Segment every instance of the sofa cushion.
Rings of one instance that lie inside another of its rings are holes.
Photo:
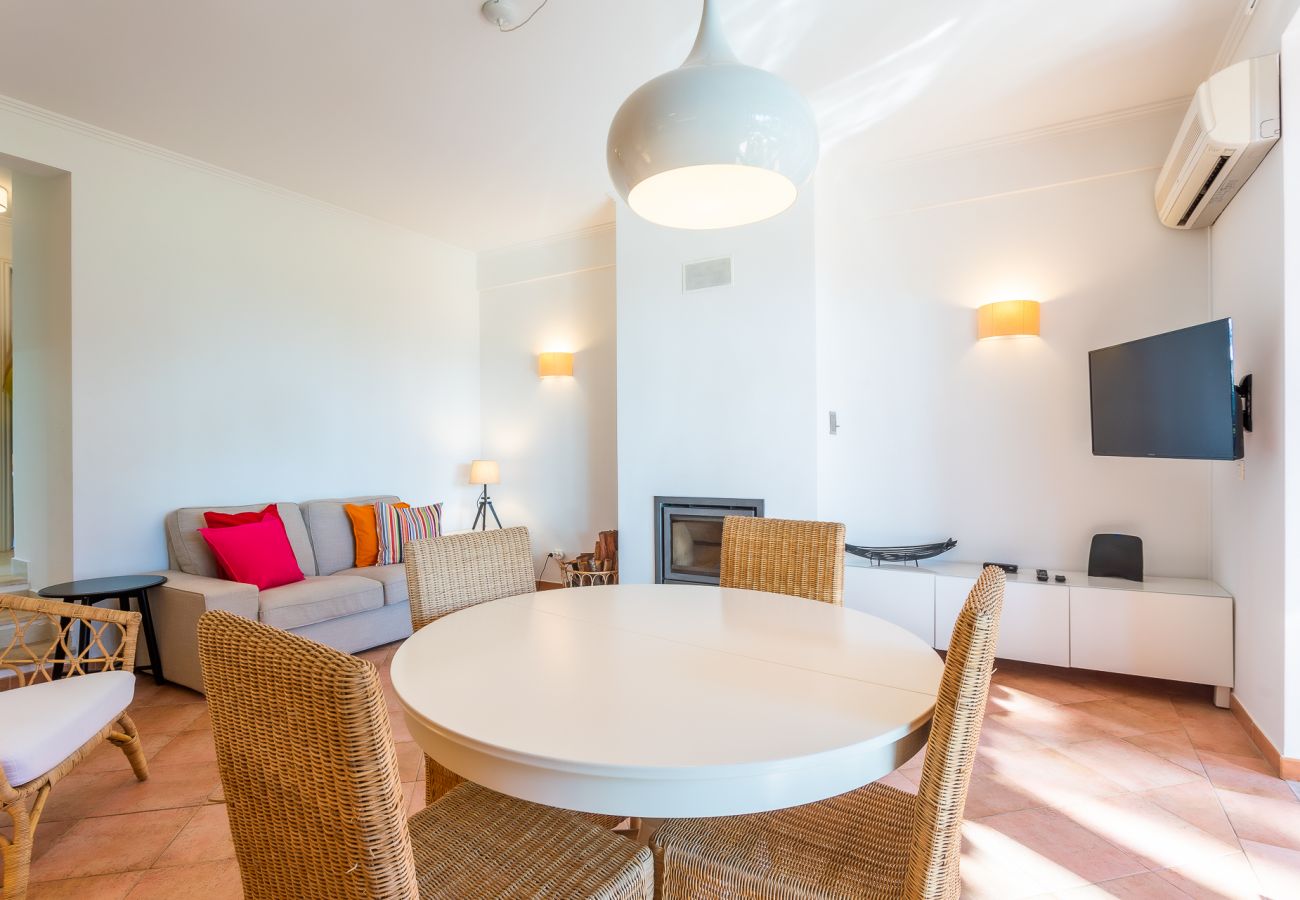
[[[378,495],[348,498],[328,499],[308,501],[302,504],[302,513],[314,552],[317,567],[315,571],[322,575],[330,575],[345,569],[352,569],[355,564],[355,544],[351,523],[343,508],[345,503],[360,505],[372,504],[378,501],[390,503],[398,502],[398,498],[392,495]]]
[[[167,515],[166,528],[170,556],[179,570],[188,574],[219,578],[221,574],[216,558],[198,530],[207,526],[203,514],[209,511],[225,513],[260,512],[267,504],[263,503],[244,506],[224,507],[205,506],[178,509]],[[311,541],[298,504],[279,502],[275,504],[300,569],[307,576],[316,575],[317,569]]]
[[[376,504],[377,527],[379,547],[377,565],[386,565],[403,562],[402,550],[408,541],[437,537],[442,534],[442,502],[426,506],[412,508],[407,504],[390,504],[381,502]]]
[[[110,671],[86,674],[0,692],[0,767],[11,786],[21,785],[55,768],[125,710],[132,701],[135,679],[131,672]]]
[[[407,602],[409,598],[407,584],[406,573],[404,564],[394,564],[383,566],[374,566],[341,570],[338,575],[358,576],[375,580],[383,585],[385,605],[391,605]]]
[[[259,615],[263,623],[284,629],[293,629],[323,621],[379,608],[384,605],[383,585],[373,579],[351,576],[334,575],[330,576],[312,576],[295,583],[259,592]]]

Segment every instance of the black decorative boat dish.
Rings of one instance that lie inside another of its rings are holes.
[[[911,546],[873,547],[845,544],[846,552],[870,560],[877,565],[884,563],[914,563],[919,566],[919,561],[935,557],[953,548],[958,544],[955,539],[950,538],[942,542]]]

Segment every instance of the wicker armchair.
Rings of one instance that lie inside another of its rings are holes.
[[[490,601],[535,592],[536,586],[529,533],[525,526],[489,531],[476,531],[408,542],[403,548],[413,629],[417,631],[426,625],[450,613]],[[426,803],[432,803],[465,780],[426,755]],[[622,817],[591,814],[587,818],[606,827],[614,827],[622,821]]]
[[[0,694],[0,811],[13,823],[13,838],[0,837],[4,865],[3,898],[10,900],[26,896],[34,835],[52,787],[106,740],[122,748],[138,780],[148,779],[148,768],[135,725],[126,711],[133,695],[135,650],[141,614],[12,595],[0,595],[0,634],[13,631],[0,647],[0,680],[8,689]],[[63,678],[54,681],[53,667],[64,667]],[[80,645],[74,640],[73,629],[81,631]],[[62,717],[76,716],[71,724]]]
[[[733,516],[727,516],[723,525],[720,583],[722,587],[742,588],[797,596],[838,605],[843,603],[845,544],[845,527],[839,523]]]
[[[507,797],[466,782],[412,818],[406,819],[395,746],[380,680],[373,664],[306,639],[226,612],[213,610],[202,615],[198,627],[199,651],[211,713],[218,763],[246,899],[388,900],[544,897],[650,900],[654,872],[649,851],[618,835],[560,811]]]
[[[943,672],[917,796],[878,783],[814,804],[754,815],[665,822],[651,842],[660,871],[663,900],[717,898],[732,900],[797,900],[834,897],[849,900],[937,900],[960,896],[959,862],[963,811],[989,690],[1005,587],[1005,573],[991,566],[982,572],[957,619]]]

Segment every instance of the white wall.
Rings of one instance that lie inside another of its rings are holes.
[[[1300,759],[1300,566],[1296,562],[1300,557],[1300,416],[1291,415],[1285,421],[1286,468],[1288,473],[1285,486],[1285,606],[1283,624],[1285,639],[1284,664],[1284,727],[1280,747],[1283,754],[1293,760]],[[1283,191],[1283,219],[1292,226],[1283,228],[1283,309],[1300,309],[1300,205],[1300,141],[1282,141]],[[1293,14],[1282,38],[1283,70],[1283,116],[1285,121],[1300,122],[1300,67],[1294,64],[1300,55],[1300,0],[1288,0]],[[1300,397],[1300,366],[1294,363],[1300,356],[1300,315],[1283,314],[1286,354],[1293,363],[1284,367],[1286,397]]]
[[[1231,55],[1232,62],[1278,52],[1281,45],[1281,36],[1290,26],[1300,10],[1300,0],[1257,0],[1255,10],[1241,39]]]
[[[1286,456],[1284,573],[1285,607],[1283,612],[1284,652],[1284,724],[1280,747],[1283,755],[1293,760],[1300,759],[1300,563],[1300,460],[1300,416],[1290,415],[1284,423]],[[1283,226],[1283,310],[1295,310],[1300,307],[1300,203],[1300,141],[1282,141],[1283,191],[1283,219],[1290,227]],[[1283,65],[1283,117],[1291,122],[1300,121],[1300,67],[1286,61],[1300,60],[1300,13],[1296,13],[1286,28],[1282,41]],[[1284,366],[1284,396],[1291,398],[1300,396],[1300,365],[1293,364],[1300,356],[1300,316],[1284,313],[1285,353],[1294,362]],[[1292,2],[1292,8],[1300,7],[1300,2]]]
[[[1211,262],[1214,317],[1233,317],[1236,376],[1254,374],[1255,429],[1245,437],[1245,458],[1241,464],[1213,463],[1213,577],[1235,596],[1236,696],[1271,739],[1280,742],[1282,736],[1284,632],[1284,539],[1285,420],[1282,241],[1282,153],[1275,147],[1211,229]]]
[[[1084,569],[1092,534],[1114,530],[1143,537],[1146,569],[1151,574],[1206,576],[1209,572],[1209,466],[1208,462],[1104,458],[1091,455],[1087,354],[1090,350],[1207,320],[1206,236],[1164,229],[1156,219],[1151,198],[1154,179],[1183,110],[1172,107],[1075,131],[1047,132],[1015,141],[915,159],[880,170],[861,165],[847,143],[820,164],[817,219],[819,408],[838,411],[842,431],[834,437],[819,428],[819,516],[846,522],[850,542],[887,545],[958,538],[957,559],[1006,561],[1052,569]],[[1042,301],[1042,337],[976,341],[975,306],[1016,297]]]
[[[273,188],[12,101],[0,99],[0,152],[67,170],[72,176],[71,399],[74,576],[80,577],[136,571],[165,565],[162,517],[172,507],[394,491],[414,502],[446,500],[451,527],[467,527],[474,507],[465,465],[479,452],[478,323],[474,256],[438,241]]]
[[[12,326],[22,337],[13,341],[13,428],[15,558],[28,560],[28,581],[37,588],[74,577],[75,543],[74,527],[71,329],[71,178],[66,174],[19,174],[14,194],[26,205],[15,233]]]
[[[653,581],[653,497],[659,495],[763,498],[769,517],[812,518],[816,512],[816,339],[812,192],[808,190],[794,208],[765,223],[713,232],[678,231],[651,225],[620,204],[617,215],[618,350],[618,492],[621,580],[628,582]],[[729,287],[688,294],[682,293],[682,263],[731,255],[735,282]]]
[[[1244,464],[1213,463],[1213,577],[1235,596],[1236,698],[1282,754],[1300,758],[1300,681],[1288,670],[1288,657],[1300,652],[1300,566],[1291,564],[1300,548],[1295,533],[1300,526],[1300,496],[1290,496],[1300,464],[1300,434],[1291,440],[1296,418],[1285,416],[1289,374],[1284,361],[1287,353],[1300,354],[1300,338],[1287,334],[1293,317],[1285,315],[1284,288],[1291,289],[1291,260],[1284,252],[1284,218],[1300,220],[1300,197],[1284,211],[1284,171],[1300,170],[1287,159],[1295,154],[1285,139],[1268,156],[1210,230],[1213,314],[1233,317],[1236,374],[1254,374],[1255,431],[1245,436]],[[1289,0],[1261,5],[1234,58],[1243,59],[1279,50],[1282,31],[1300,3]],[[1300,121],[1300,79],[1284,64],[1284,104],[1284,121]]]
[[[491,492],[504,525],[528,525],[537,569],[541,571],[548,553],[558,548],[569,556],[592,549],[598,531],[618,528],[616,457],[615,313],[615,239],[612,225],[594,230],[485,253],[479,255],[483,455],[500,461],[502,484]],[[574,378],[539,378],[536,355],[545,351],[567,351],[575,354]],[[546,580],[560,581],[559,568],[553,562],[545,571]]]

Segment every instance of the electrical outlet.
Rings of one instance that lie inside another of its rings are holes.
[[[557,548],[551,551],[553,557],[559,560],[564,560],[564,553],[563,549]]]

